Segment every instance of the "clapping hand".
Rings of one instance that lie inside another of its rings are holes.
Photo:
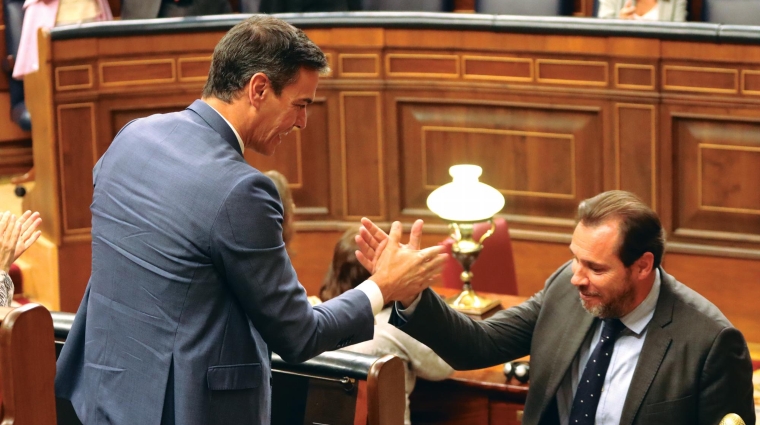
[[[360,248],[356,253],[357,258],[372,274],[371,279],[378,284],[386,302],[391,301],[400,301],[406,306],[410,304],[422,290],[428,287],[435,279],[439,277],[446,258],[441,245],[419,250],[423,223],[420,219],[413,224],[408,245],[400,243],[402,231],[400,222],[393,222],[390,234],[387,234],[376,226],[371,220],[363,218],[360,233],[355,239]]]

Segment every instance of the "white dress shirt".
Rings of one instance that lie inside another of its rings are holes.
[[[369,299],[372,309],[373,317],[382,311],[384,304],[384,298],[378,285],[373,281],[368,279],[357,286],[355,289],[362,291]],[[236,137],[241,148],[241,152],[245,152],[245,147],[241,137],[235,128],[224,116],[209,105],[214,111],[218,113],[223,120],[229,125]]]
[[[655,282],[646,298],[632,311],[619,319],[627,327],[621,333],[615,343],[610,364],[608,368],[596,413],[595,424],[600,425],[616,425],[620,423],[623,408],[631,381],[646,337],[646,328],[653,316],[659,295],[661,282],[659,270],[656,270]],[[596,320],[594,329],[584,341],[570,368],[563,379],[557,393],[557,403],[561,425],[568,425],[569,415],[571,410],[576,389],[586,363],[600,339],[602,327],[602,320]]]

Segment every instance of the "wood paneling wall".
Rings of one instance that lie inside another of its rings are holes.
[[[501,214],[508,219],[513,237],[520,295],[529,295],[542,287],[544,279],[569,257],[568,245],[577,202],[605,190],[620,188],[634,192],[660,213],[670,238],[667,270],[717,303],[752,341],[760,341],[760,323],[751,305],[760,272],[760,86],[760,46],[701,43],[640,38],[372,28],[325,28],[306,31],[327,54],[333,71],[322,79],[315,104],[308,108],[308,127],[291,133],[274,157],[264,158],[247,151],[246,160],[260,169],[278,168],[290,180],[300,222],[293,261],[309,294],[316,294],[341,230],[365,215],[381,222],[426,218],[428,225],[427,245],[443,240],[446,227],[424,207],[428,193],[448,180],[448,166],[471,161],[484,167],[483,180],[502,191],[508,201]],[[46,124],[34,127],[34,152],[39,181],[26,202],[44,215],[44,235],[57,250],[60,293],[51,297],[62,310],[75,311],[89,272],[91,168],[123,124],[136,117],[182,109],[199,95],[212,51],[222,31],[52,41],[42,37],[42,70],[31,78],[35,116]]]

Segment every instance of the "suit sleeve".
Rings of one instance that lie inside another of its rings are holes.
[[[446,362],[457,370],[479,369],[512,360],[529,354],[533,331],[543,300],[544,289],[520,305],[498,312],[484,321],[476,321],[450,308],[431,289],[426,289],[413,315],[406,320],[400,318],[395,310],[391,318],[391,323],[432,349]]]
[[[331,350],[372,338],[374,321],[369,300],[365,294],[356,290],[348,291],[341,296],[315,307],[311,306],[291,264],[282,239],[282,208],[274,184],[266,177],[256,172],[235,185],[219,212],[212,228],[211,252],[216,268],[222,271],[225,281],[256,329],[260,333],[271,349],[287,361],[294,362],[304,361],[327,350]]]
[[[748,424],[754,424],[756,420],[753,397],[752,366],[746,343],[741,333],[736,328],[725,328],[718,335],[711,348],[700,376],[699,413],[699,424],[704,425],[711,425],[718,424],[727,413],[736,413]]]

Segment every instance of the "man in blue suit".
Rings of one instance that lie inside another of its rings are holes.
[[[270,357],[272,350],[289,362],[301,362],[322,352],[373,338],[373,317],[387,301],[408,297],[420,291],[439,271],[444,257],[438,247],[418,251],[421,222],[415,224],[409,245],[400,245],[401,225],[394,222],[390,241],[372,267],[372,279],[335,299],[312,309],[290,263],[281,237],[282,207],[274,183],[243,160],[243,147],[270,156],[285,132],[306,126],[306,106],[314,100],[319,74],[327,69],[326,57],[301,31],[275,18],[257,15],[235,26],[216,47],[203,97],[183,111],[135,120],[123,128],[95,167],[92,212],[92,274],[71,331],[57,364],[56,395],[70,401],[83,424],[204,424],[268,424],[271,416]]]

